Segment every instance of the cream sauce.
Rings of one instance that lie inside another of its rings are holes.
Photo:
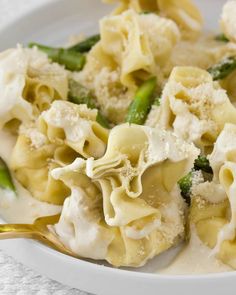
[[[198,237],[195,230],[193,228],[191,231],[191,238],[189,242],[171,263],[168,267],[158,271],[159,274],[172,275],[183,275],[202,274],[215,273],[233,271],[233,269],[223,263],[212,255],[212,250],[204,245],[203,244]]]

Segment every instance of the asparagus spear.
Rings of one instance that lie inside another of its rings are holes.
[[[202,170],[204,172],[211,174],[213,174],[213,171],[211,167],[208,159],[204,156],[197,156],[199,157],[195,160],[194,167],[195,170]]]
[[[97,106],[96,100],[92,94],[90,90],[89,90],[85,87],[76,81],[72,79],[70,79],[69,82],[69,100],[74,103],[77,104],[85,104],[89,107],[88,108],[94,109],[98,107]],[[100,111],[98,109],[97,117],[96,119],[98,123],[104,127],[104,128],[108,128],[110,127],[108,122],[106,118],[102,115]]]
[[[100,41],[100,35],[96,35],[92,36],[83,41],[78,43],[73,46],[68,48],[70,50],[78,52],[83,53],[89,52],[94,45],[99,41]]]
[[[0,156],[0,187],[2,187],[4,189],[8,189],[15,192],[16,190],[14,185],[8,168],[6,164]]]
[[[30,43],[29,46],[31,48],[35,46],[40,50],[47,54],[50,59],[54,62],[58,63],[65,66],[65,68],[71,71],[78,71],[82,70],[85,64],[86,60],[86,59],[85,55],[84,55],[79,52],[61,48],[55,48],[42,45],[35,43]]]
[[[96,101],[92,94],[90,90],[85,87],[78,82],[72,79],[70,79],[69,82],[69,100],[74,103],[77,104],[86,104],[90,109],[96,108]]]
[[[236,69],[236,58],[234,57],[230,57],[223,59],[221,62],[215,65],[208,69],[208,72],[212,75],[213,79],[213,80],[217,80],[224,79]]]
[[[180,187],[182,197],[184,198],[188,205],[189,204],[191,203],[191,193],[192,181],[193,173],[192,171],[178,181],[179,189]]]
[[[204,156],[198,156],[194,163],[194,167],[191,172],[190,172],[185,176],[178,181],[178,184],[180,188],[182,197],[185,199],[188,204],[190,204],[191,200],[191,192],[192,182],[194,174],[195,172],[200,170],[209,174],[213,174],[212,168],[210,166],[209,160]]]
[[[151,108],[153,101],[153,96],[157,83],[157,81],[155,77],[153,77],[143,83],[136,93],[134,100],[131,104],[127,115],[126,122],[141,125],[145,123],[147,116]]]
[[[223,33],[218,35],[215,37],[215,40],[227,43],[228,41],[229,43],[229,40]]]

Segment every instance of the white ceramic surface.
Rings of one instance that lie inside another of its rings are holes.
[[[0,241],[0,248],[21,262],[45,275],[66,285],[101,295],[118,295],[122,294],[126,295],[141,295],[145,294],[152,295],[157,294],[166,295],[174,293],[178,295],[187,295],[212,294],[216,295],[227,294],[234,294],[234,290],[236,286],[236,273],[230,273],[206,275],[202,276],[168,276],[158,275],[152,272],[157,271],[156,259],[140,270],[120,270],[90,262],[77,260],[56,252],[41,245],[33,241],[19,240],[12,241]],[[66,42],[68,36],[74,34],[82,32],[87,33],[93,33],[98,31],[98,26],[97,22],[100,17],[108,12],[110,8],[101,4],[100,0],[56,0],[51,3],[44,5],[40,8],[27,14],[23,17],[17,19],[12,23],[6,27],[0,29],[0,50],[14,46],[17,42],[25,44],[30,41],[36,41],[51,44],[58,44]],[[221,0],[199,0],[197,1],[205,17],[208,29],[215,30],[218,28],[217,21],[222,5],[225,1]],[[171,254],[165,254],[158,258],[158,264],[164,263],[166,259],[170,259],[177,252],[172,250]]]

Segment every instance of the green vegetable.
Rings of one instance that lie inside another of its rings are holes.
[[[35,47],[35,46],[40,50],[47,54],[48,56],[52,61],[65,66],[65,68],[71,71],[78,71],[82,70],[85,64],[86,60],[86,59],[85,55],[84,55],[79,52],[61,48],[54,48],[42,45],[35,43],[30,43],[29,46],[31,48]]]
[[[229,40],[223,33],[218,35],[215,37],[215,40],[222,42],[226,42],[225,43],[229,42]]]
[[[213,79],[213,80],[217,80],[224,79],[236,69],[236,58],[234,57],[230,57],[223,59],[221,62],[215,65],[208,69],[208,72],[212,75]]]
[[[191,202],[191,190],[193,179],[194,174],[195,172],[200,170],[209,174],[213,174],[212,168],[210,166],[209,160],[204,156],[200,156],[195,160],[194,165],[194,167],[191,172],[190,172],[185,176],[178,181],[179,189],[180,187],[182,197],[185,199],[188,204],[192,203]],[[205,177],[204,175],[204,179],[205,181]]]
[[[100,41],[100,35],[95,35],[93,36],[92,36],[83,41],[78,43],[73,46],[68,48],[69,50],[76,51],[81,53],[85,53],[90,51],[93,46],[99,41]]]
[[[143,83],[136,93],[135,97],[129,108],[128,114],[126,120],[126,122],[132,123],[134,124],[143,125],[145,122],[148,114],[150,110],[153,103],[153,95],[157,85],[157,81],[155,77],[152,78]]]
[[[208,159],[204,156],[197,156],[199,157],[195,160],[194,167],[195,170],[202,170],[204,172],[211,174],[213,174],[213,171],[211,167]]]
[[[191,203],[191,193],[192,181],[193,173],[192,171],[178,181],[179,189],[180,187],[182,197],[184,198],[188,205],[189,204]]]
[[[156,97],[154,100],[153,105],[158,106],[160,106],[161,102],[161,98],[160,97]]]
[[[92,109],[97,107],[96,102],[96,100],[89,89],[88,89],[78,82],[72,79],[70,79],[69,82],[69,100],[74,103],[77,104],[85,104],[90,108]]]
[[[154,12],[151,11],[144,11],[140,12],[140,14],[150,14]]]
[[[105,128],[109,129],[110,127],[110,125],[107,119],[103,116],[99,110],[98,111],[97,115],[96,120],[99,124]]]
[[[78,82],[74,80],[70,79],[72,80],[69,80],[69,101],[70,101],[76,104],[86,104],[88,108],[93,109],[98,108],[96,100],[92,94],[90,90],[89,90]],[[105,128],[110,128],[109,123],[106,118],[102,115],[100,111],[98,110],[96,121],[102,126]]]
[[[3,160],[4,159],[0,158],[0,187],[2,187],[4,189],[8,189],[15,192],[16,190],[14,185],[12,179],[10,172],[6,164]]]

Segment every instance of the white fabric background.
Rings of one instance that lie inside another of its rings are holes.
[[[29,269],[6,255],[0,250],[0,295],[88,295],[90,294],[81,291],[69,288],[36,273],[35,271]],[[18,15],[24,13],[28,11],[34,7],[39,6],[44,3],[53,0],[0,0],[0,27],[4,26],[8,23]]]

